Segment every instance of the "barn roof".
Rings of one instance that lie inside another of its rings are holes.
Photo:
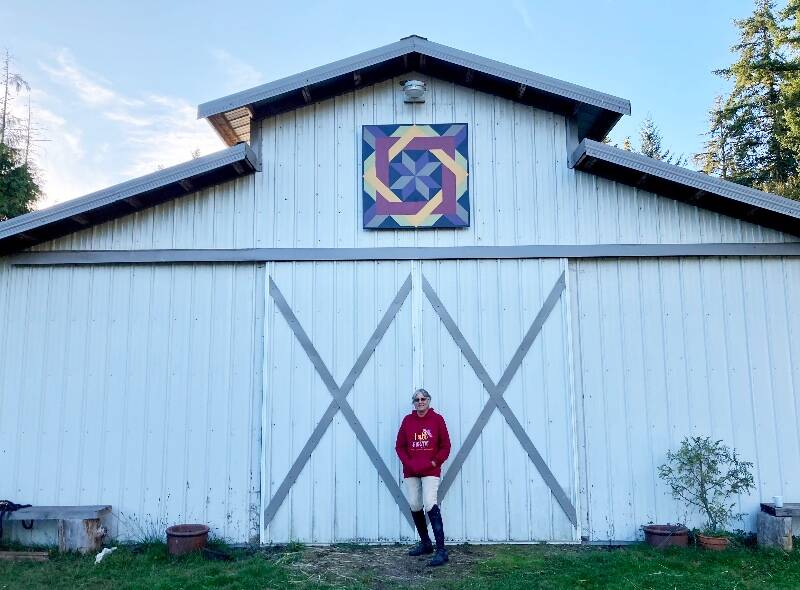
[[[251,173],[258,169],[257,157],[247,144],[242,143],[230,148],[115,185],[105,189],[37,211],[19,216],[0,223],[0,254],[17,251],[45,241],[123,216],[219,183]]]
[[[726,215],[795,235],[800,237],[800,202],[750,188],[728,181],[588,139],[584,139],[570,157],[570,165],[580,170],[604,177]]]
[[[621,98],[435,43],[421,37],[412,35],[392,44],[202,104],[198,107],[198,118],[206,118],[229,146],[239,141],[249,141],[251,119],[260,118],[293,109],[412,71],[453,82],[574,118],[577,125],[578,139],[587,138],[602,140],[621,117],[631,112],[630,101]]]

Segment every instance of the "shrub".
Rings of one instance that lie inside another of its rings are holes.
[[[710,437],[684,437],[678,451],[667,451],[667,463],[658,467],[658,475],[670,486],[673,498],[683,501],[703,514],[706,519],[706,529],[711,532],[719,531],[728,523],[741,518],[743,514],[734,512],[735,496],[749,491],[755,488],[753,477],[751,473],[752,463],[741,459],[734,449],[728,447],[720,440],[712,441]]]

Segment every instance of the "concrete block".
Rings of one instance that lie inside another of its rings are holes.
[[[779,517],[773,516],[764,512],[759,512],[757,519],[757,538],[759,546],[765,548],[780,548],[786,551],[791,551],[793,546],[792,539],[792,517]]]

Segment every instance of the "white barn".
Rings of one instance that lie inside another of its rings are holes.
[[[111,533],[125,540],[146,537],[176,522],[204,522],[228,541],[286,542],[395,541],[414,535],[403,509],[394,435],[415,387],[425,386],[448,423],[454,447],[444,473],[442,506],[447,537],[457,542],[632,541],[646,522],[680,522],[688,517],[656,476],[656,468],[687,433],[722,438],[755,464],[756,492],[739,500],[752,530],[759,501],[800,490],[800,204],[599,143],[631,106],[625,100],[412,37],[385,47],[205,104],[199,108],[230,148],[0,225],[0,497],[33,504],[112,504]],[[470,225],[460,229],[365,229],[362,223],[363,125],[466,123],[469,133]],[[400,82],[412,77],[428,84],[424,103],[406,103]]]

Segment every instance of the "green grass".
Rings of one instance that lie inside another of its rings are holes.
[[[284,588],[289,586],[289,572],[285,565],[292,553],[246,555],[242,553],[233,562],[207,561],[197,554],[179,558],[168,557],[165,544],[156,543],[138,546],[122,547],[95,566],[93,555],[85,556],[51,553],[50,562],[0,562],[0,589],[70,589],[79,588],[132,590],[137,589],[247,589]]]
[[[586,588],[591,589],[753,589],[757,588],[800,589],[800,551],[787,553],[737,547],[722,553],[707,552],[693,548],[659,552],[642,545],[615,549],[534,545],[480,547],[481,558],[469,567],[472,571],[448,573],[448,568],[459,568],[453,563],[432,573],[429,578],[415,580],[413,587],[452,590],[485,589],[489,590]],[[0,589],[38,589],[57,590],[70,588],[117,589],[200,589],[339,588],[404,587],[382,582],[379,575],[370,575],[366,570],[354,576],[350,586],[308,576],[313,561],[304,562],[302,568],[297,567],[307,550],[298,545],[272,550],[255,551],[233,550],[236,560],[229,562],[207,561],[196,555],[180,558],[168,557],[164,544],[123,546],[97,566],[93,556],[63,555],[53,553],[49,562],[0,562]],[[339,546],[354,554],[365,553],[360,546]]]
[[[492,558],[477,565],[475,578],[451,588],[512,589],[559,589],[563,588],[610,589],[753,589],[757,588],[800,589],[800,553],[769,552],[740,547],[717,553],[692,548],[657,551],[643,545],[616,549],[551,547],[506,547]]]

